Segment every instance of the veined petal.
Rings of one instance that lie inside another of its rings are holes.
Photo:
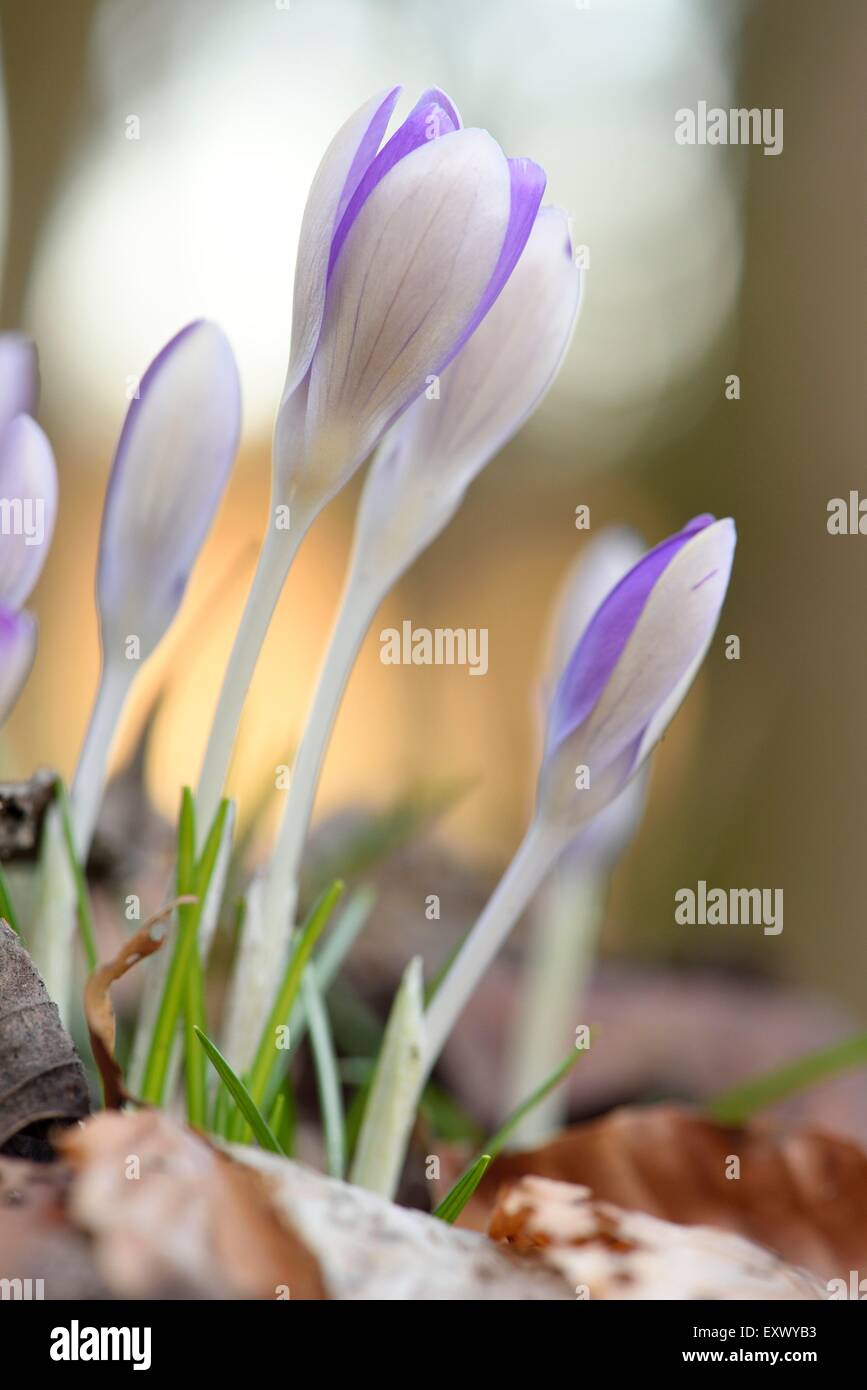
[[[16,416],[23,414],[35,415],[39,392],[38,358],[35,346],[29,338],[17,333],[0,333],[0,436]]]
[[[232,349],[219,327],[206,321],[196,321],[182,330],[158,355],[141,380],[138,398],[130,405],[115,455],[103,517],[97,587],[105,653],[122,658],[127,637],[138,636],[142,660],[153,650],[168,628],[180,604],[192,568],[221,499],[237,447],[240,425],[240,387]]]
[[[709,647],[727,589],[736,540],[733,521],[701,518],[655,549],[618,585],[593,618],[557,690],[540,781],[540,803],[545,814],[579,825],[597,814],[633,776],[667,726],[682,701]],[[576,790],[573,775],[579,765],[589,768],[590,786]]]
[[[557,373],[573,331],[580,296],[581,272],[573,262],[565,213],[549,207],[539,214],[519,263],[492,309],[441,377],[438,398],[422,394],[395,424],[373,460],[361,500],[357,530],[359,550],[375,547],[381,561],[387,553],[393,555],[392,568],[407,565],[448,523],[470,482],[516,432],[540,402]]]
[[[378,150],[401,89],[396,87],[378,94],[356,111],[335,135],[320,164],[309,192],[300,234],[294,281],[291,354],[284,394],[290,395],[308,370],[317,342],[324,311],[329,260],[335,233],[358,186]]]
[[[39,425],[26,414],[14,419],[0,435],[0,605],[16,609],[26,601],[40,574],[51,543],[57,512],[57,473],[51,445]]]
[[[427,143],[402,159],[372,191],[358,215],[332,276],[321,335],[310,373],[304,472],[298,490],[322,503],[339,490],[388,425],[423,389],[427,376],[437,371],[473,314],[497,264],[509,220],[510,180],[506,159],[486,131],[462,130]]]
[[[4,722],[15,703],[32,667],[36,649],[37,629],[35,620],[27,612],[16,612],[7,608],[0,608],[0,722]]]
[[[362,207],[374,189],[397,163],[423,144],[460,128],[460,122],[454,107],[446,95],[437,89],[432,89],[424,93],[406,119],[367,167],[347,204],[334,236],[329,259],[328,270],[330,276],[339,253]]]

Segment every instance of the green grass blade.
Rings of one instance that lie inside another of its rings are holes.
[[[489,1139],[485,1146],[485,1151],[493,1158],[499,1154],[525,1116],[564,1080],[576,1063],[587,1050],[574,1048],[564,1060],[541,1084],[534,1092],[511,1113],[494,1136]]]
[[[331,1176],[343,1179],[345,1171],[345,1130],[341,1088],[328,1015],[313,971],[309,966],[302,978],[302,995],[306,1008],[306,1016],[309,1023],[324,1134],[327,1168]]]
[[[184,1078],[188,1123],[200,1129],[206,1128],[206,1062],[205,1055],[196,1038],[194,1030],[198,1027],[205,1032],[202,966],[198,950],[192,950],[185,978],[183,1013],[185,1035]],[[200,900],[197,895],[198,881],[195,858],[196,831],[194,799],[189,788],[184,788],[178,828],[176,883],[177,896],[197,897],[196,903],[179,908],[180,932],[193,931],[191,915],[198,910]]]
[[[722,1124],[737,1125],[746,1123],[754,1114],[775,1104],[848,1068],[867,1065],[867,1033],[862,1033],[844,1041],[806,1055],[795,1061],[728,1090],[708,1103],[705,1108],[710,1117]]]
[[[196,1025],[193,1031],[223,1084],[229,1092],[238,1108],[243,1114],[260,1146],[267,1150],[285,1157],[284,1151],[241,1080],[237,1076],[214,1043]]]
[[[199,969],[197,933],[205,898],[216,861],[229,804],[228,800],[223,800],[216,815],[196,870],[197,901],[179,908],[177,938],[167,974],[140,1090],[142,1099],[156,1106],[163,1103],[177,1027],[183,1009],[188,1003],[188,972]],[[181,815],[184,820],[184,806],[190,790],[185,787]]]
[[[344,959],[369,916],[376,895],[366,887],[356,892],[349,901],[308,967],[315,977],[319,992],[324,999]],[[303,990],[290,1016],[289,1025],[291,1041],[290,1053],[294,1053],[305,1037],[308,1025]]]
[[[56,785],[56,797],[60,810],[64,838],[75,887],[77,918],[84,952],[89,972],[93,972],[97,967],[98,961],[90,900],[85,874],[76,852],[72,822],[71,807],[66,787],[62,779],[58,779]]]
[[[317,900],[301,930],[268,1019],[265,1024],[249,1075],[248,1089],[257,1106],[264,1103],[273,1075],[278,1069],[285,1055],[277,1046],[277,1031],[287,1025],[301,986],[302,977],[316,942],[327,924],[334,908],[343,891],[343,884],[336,880]]]
[[[0,915],[8,924],[17,935],[21,935],[20,929],[9,891],[7,881],[0,866]]]
[[[492,1155],[486,1153],[481,1155],[461,1177],[433,1212],[433,1216],[449,1224],[454,1223],[477,1188],[492,1160]]]

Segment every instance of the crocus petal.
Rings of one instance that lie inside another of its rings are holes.
[[[0,334],[0,436],[16,416],[23,414],[35,415],[39,391],[38,359],[35,346],[31,340],[18,333]]]
[[[581,275],[572,258],[565,214],[549,207],[539,214],[522,256],[502,294],[464,348],[441,376],[438,398],[419,397],[392,428],[373,460],[359,507],[357,549],[368,553],[375,548],[380,568],[388,564],[393,572],[406,567],[449,521],[474,477],[517,431],[537,407],[558,371],[573,331],[580,295]]]
[[[379,147],[401,90],[396,87],[374,97],[355,112],[336,134],[319,165],[308,196],[299,239],[293,297],[292,346],[284,395],[290,395],[309,369],[318,338],[325,306],[327,276],[333,238],[351,199]]]
[[[634,775],[664,731],[682,701],[709,647],[728,585],[736,540],[734,522],[702,517],[649,553],[620,583],[596,613],[568,665],[555,695],[540,783],[540,804],[544,814],[579,825],[600,811]],[[589,768],[590,786],[576,790],[573,776],[577,766]]]
[[[458,129],[460,125],[455,109],[445,94],[436,88],[424,93],[406,119],[367,167],[348,203],[333,238],[329,259],[329,276],[332,271],[340,251],[361,209],[374,189],[397,163],[425,143]]]
[[[15,703],[32,667],[36,649],[37,628],[35,620],[26,612],[16,612],[6,608],[0,608],[0,722],[4,722]]]
[[[217,510],[236,451],[240,426],[240,386],[232,350],[220,329],[207,321],[195,321],[173,338],[148,368],[128,412],[115,455],[103,517],[97,587],[106,655],[123,656],[127,637],[138,636],[142,660],[153,650],[168,628],[180,604],[193,565]]]
[[[320,339],[310,373],[303,475],[298,484],[299,495],[320,506],[347,480],[387,426],[423,389],[427,375],[436,372],[471,318],[497,264],[509,219],[510,177],[506,159],[486,131],[462,130],[428,142],[398,162],[372,191],[360,211],[334,269]]]
[[[51,543],[57,512],[57,472],[50,443],[39,425],[27,415],[15,418],[0,437],[0,604],[18,609],[26,600],[38,579]]]

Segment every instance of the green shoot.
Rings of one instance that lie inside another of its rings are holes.
[[[302,993],[309,1025],[324,1133],[328,1172],[333,1176],[343,1179],[345,1171],[345,1130],[340,1081],[327,1011],[312,967],[308,967],[302,978]]]
[[[79,861],[75,846],[71,807],[66,787],[62,779],[58,779],[56,785],[56,797],[60,812],[64,839],[75,886],[77,917],[87,966],[90,973],[96,970],[98,962],[90,899],[83,867]]]
[[[239,1110],[244,1116],[260,1146],[271,1152],[285,1156],[284,1151],[241,1080],[237,1076],[214,1043],[207,1037],[199,1027],[194,1025],[193,1031],[212,1064],[223,1084],[232,1097]]]
[[[477,1188],[492,1160],[492,1155],[486,1153],[481,1155],[459,1179],[433,1213],[435,1217],[449,1224],[454,1223]]]
[[[790,1096],[846,1069],[867,1064],[867,1034],[862,1033],[844,1041],[806,1055],[799,1059],[731,1089],[712,1100],[706,1107],[707,1113],[719,1123],[733,1126],[745,1124],[754,1114],[782,1101]]]
[[[21,935],[16,913],[13,906],[6,879],[0,866],[0,915],[17,935]]]

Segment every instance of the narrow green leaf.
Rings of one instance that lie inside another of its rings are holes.
[[[278,1071],[285,1055],[277,1047],[277,1030],[286,1026],[301,985],[302,976],[314,947],[343,891],[343,884],[336,880],[317,900],[301,930],[274,1003],[261,1035],[260,1040],[249,1074],[248,1088],[257,1106],[265,1101],[273,1075]]]
[[[187,998],[189,969],[198,969],[194,956],[198,954],[197,934],[202,911],[219,849],[229,805],[228,799],[221,803],[210,830],[195,875],[197,901],[179,909],[179,930],[165,983],[145,1068],[141,1092],[142,1099],[154,1105],[163,1103],[177,1026]],[[185,787],[181,815],[183,821],[185,800],[191,794]]]
[[[271,1130],[243,1083],[237,1076],[214,1043],[196,1025],[193,1031],[212,1064],[223,1084],[244,1116],[261,1147],[274,1153],[286,1156],[279,1142]]]
[[[302,993],[309,1025],[324,1133],[328,1173],[332,1176],[343,1179],[345,1171],[345,1130],[341,1088],[327,1011],[312,968],[308,967],[302,976]]]
[[[526,1115],[562,1082],[587,1049],[574,1048],[564,1060],[541,1084],[534,1092],[511,1113],[497,1132],[485,1145],[485,1150],[492,1158],[497,1156]]]
[[[0,915],[8,924],[17,935],[21,935],[16,913],[13,906],[6,878],[0,866]]]
[[[792,1095],[849,1068],[867,1065],[867,1033],[862,1033],[844,1041],[806,1055],[795,1061],[728,1090],[708,1103],[706,1107],[707,1113],[719,1123],[729,1125],[743,1125],[756,1113],[780,1102]]]
[[[89,972],[96,970],[98,961],[90,900],[85,874],[76,851],[72,826],[71,808],[65,783],[59,777],[56,784],[56,797],[60,810],[64,839],[75,886],[77,916],[82,943]]]
[[[456,1220],[475,1191],[492,1160],[492,1155],[486,1153],[481,1155],[461,1177],[433,1212],[433,1216],[451,1225]]]
[[[185,978],[183,1011],[185,1032],[184,1077],[188,1121],[191,1126],[201,1129],[206,1128],[206,1094],[205,1055],[196,1039],[194,1030],[197,1026],[204,1032],[205,1025],[202,968],[198,950],[192,950]],[[179,908],[180,932],[195,930],[192,914],[196,912],[200,901],[197,896],[198,878],[195,859],[196,823],[194,799],[190,788],[184,788],[178,830],[177,865],[176,872],[177,896],[196,896],[196,903]]]

